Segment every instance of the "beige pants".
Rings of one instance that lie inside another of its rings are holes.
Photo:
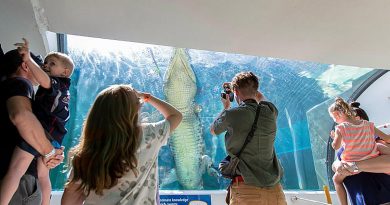
[[[230,199],[230,205],[286,205],[287,203],[283,191],[282,187],[279,183],[273,187],[267,188],[261,188],[244,184],[244,182],[235,182],[231,185],[230,192],[231,192]]]

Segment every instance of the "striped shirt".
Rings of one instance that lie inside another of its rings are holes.
[[[379,156],[379,151],[378,151],[375,139],[375,131],[374,124],[368,121],[362,120],[360,124],[357,125],[347,122],[342,123],[336,126],[336,130],[338,130],[342,137],[342,146],[344,147],[344,151],[341,156],[341,159],[346,162],[359,161],[372,158]]]

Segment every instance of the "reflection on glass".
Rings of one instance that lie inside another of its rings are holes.
[[[75,36],[68,36],[68,51],[77,66],[72,77],[71,94],[71,118],[67,125],[68,133],[63,142],[67,149],[77,144],[84,118],[97,93],[111,84],[130,84],[137,89],[151,93],[171,103],[183,112],[184,119],[177,131],[173,133],[167,146],[163,147],[159,155],[159,178],[160,188],[172,190],[195,189],[214,190],[225,189],[229,181],[217,176],[215,169],[217,165],[226,155],[223,135],[213,137],[208,129],[212,121],[222,110],[220,95],[222,83],[231,80],[236,73],[250,70],[260,76],[260,89],[269,100],[273,102],[279,110],[277,139],[275,143],[277,154],[285,171],[282,183],[285,189],[297,189],[318,190],[324,184],[328,185],[328,178],[325,164],[328,135],[333,123],[327,112],[328,102],[338,95],[347,97],[366,79],[370,76],[373,70],[308,62],[294,61],[272,58],[185,49],[90,38]],[[63,167],[58,167],[51,174],[54,189],[62,189],[66,178]],[[145,104],[141,111],[142,121],[154,121],[162,118],[151,106]]]

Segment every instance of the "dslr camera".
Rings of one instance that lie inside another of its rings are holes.
[[[229,102],[233,102],[234,98],[234,94],[233,92],[231,83],[224,83],[223,86],[223,92],[221,93],[221,97],[225,99],[231,101]]]

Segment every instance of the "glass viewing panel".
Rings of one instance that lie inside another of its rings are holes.
[[[75,63],[75,70],[72,76],[71,91],[71,117],[67,125],[68,133],[64,140],[66,152],[73,146],[78,143],[83,121],[98,92],[112,84],[130,84],[138,90],[149,92],[162,99],[182,100],[186,105],[181,111],[186,113],[188,120],[180,132],[182,136],[171,136],[170,141],[159,152],[159,178],[160,190],[183,190],[187,189],[208,190],[225,190],[229,181],[220,177],[209,176],[206,164],[211,161],[215,169],[225,156],[224,135],[212,136],[209,131],[209,127],[213,120],[223,109],[220,97],[223,82],[230,81],[235,74],[242,71],[252,71],[260,77],[260,89],[269,101],[273,102],[279,110],[277,135],[275,145],[276,151],[284,169],[283,188],[290,189],[319,190],[324,185],[328,185],[328,177],[326,171],[327,142],[333,123],[327,112],[327,107],[336,96],[341,96],[347,99],[359,85],[376,71],[372,69],[342,66],[245,55],[187,49],[178,49],[171,47],[142,44],[67,35],[69,54]],[[66,166],[61,165],[50,173],[54,189],[62,189],[66,180]],[[163,118],[147,103],[141,110],[142,121],[155,121]],[[184,172],[196,178],[197,187],[192,187],[180,178]],[[167,85],[175,81],[183,85],[177,90],[168,90]],[[175,157],[188,161],[187,165],[175,163]],[[176,137],[181,137],[180,141],[172,140]],[[179,94],[184,97],[175,98]]]

